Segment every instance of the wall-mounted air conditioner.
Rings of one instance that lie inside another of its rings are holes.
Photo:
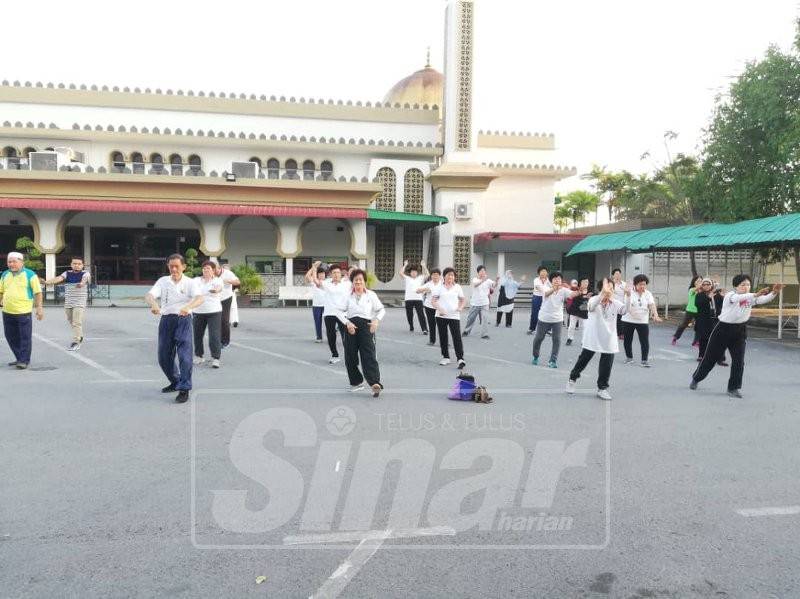
[[[465,202],[463,203],[455,203],[454,213],[455,219],[464,220],[472,218],[473,214],[473,204]]]

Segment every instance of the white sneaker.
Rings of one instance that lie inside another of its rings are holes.
[[[449,365],[451,362],[452,361],[448,358],[443,358],[439,361],[439,365],[444,366]]]
[[[610,393],[607,389],[599,389],[597,392],[597,397],[603,400],[608,400],[606,401],[612,400],[612,397]]]
[[[339,357],[334,357],[332,356],[329,360],[329,364],[335,364],[340,362],[341,361]]]
[[[193,360],[193,364],[195,365],[199,365],[203,363],[204,359],[203,357],[194,356]]]
[[[211,363],[212,368],[220,368],[220,363],[219,359],[213,359]]]
[[[354,385],[350,387],[350,391],[353,392],[357,392],[363,390],[365,387],[363,383],[362,384]]]
[[[624,362],[624,364],[630,364],[634,362],[634,359],[632,358],[626,358]]]
[[[568,380],[566,386],[566,393],[570,394],[574,394],[576,390],[576,381],[570,380]]]
[[[651,368],[652,366],[650,362],[648,361],[642,361],[641,364],[642,367],[647,368]]]
[[[317,343],[323,343],[323,340],[321,339],[315,339],[314,342]]]
[[[463,359],[458,361],[458,368],[460,369],[464,369],[466,365],[465,361]]]

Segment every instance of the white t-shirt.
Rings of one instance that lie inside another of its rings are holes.
[[[322,284],[322,288],[325,292],[324,310],[323,316],[336,316],[347,309],[348,301],[352,289],[352,285],[349,280],[342,279],[339,283],[334,283],[332,279],[326,279]]]
[[[439,287],[437,296],[438,300],[438,311],[445,315],[437,313],[437,317],[451,319],[460,320],[460,313],[458,310],[459,300],[465,297],[461,286],[457,283],[449,288],[443,284]]]
[[[417,277],[411,277],[407,275],[403,275],[405,286],[405,291],[404,300],[423,300],[422,294],[416,293],[416,290],[423,286],[424,276],[419,274]]]
[[[651,292],[647,289],[640,295],[635,289],[631,291],[628,312],[622,317],[622,321],[631,323],[642,324],[648,324],[650,315],[650,306],[655,304],[655,299]]]
[[[614,298],[624,304],[625,300],[625,290],[627,289],[627,285],[625,281],[621,281],[618,283],[613,283],[614,290],[613,292]]]
[[[187,304],[197,295],[195,285],[193,279],[184,275],[177,283],[172,280],[171,276],[164,276],[158,279],[149,292],[155,298],[160,299],[160,307],[162,315],[178,315],[181,308]]]
[[[221,294],[224,287],[221,277],[213,277],[207,281],[201,277],[196,277],[194,281],[195,288],[194,295],[204,295],[204,303],[194,309],[194,313],[205,314],[216,313],[222,311],[221,299]],[[218,291],[214,292],[215,288]]]
[[[718,318],[720,322],[732,324],[739,324],[747,322],[751,316],[752,306],[757,305],[765,304],[772,301],[776,295],[774,292],[761,296],[757,296],[753,293],[742,294],[738,294],[734,291],[730,291],[725,295],[720,314]]]
[[[220,296],[220,300],[226,300],[232,297],[234,293],[232,285],[232,281],[238,278],[231,270],[223,268],[219,277],[223,283],[223,290]]]
[[[443,283],[440,281],[439,283],[435,283],[431,280],[424,285],[430,291],[424,294],[423,304],[425,307],[433,309],[432,300],[433,296],[437,295]]]
[[[543,281],[538,276],[533,283],[533,295],[542,297],[544,296],[544,292],[552,288],[552,285],[548,278]]]
[[[473,279],[472,294],[470,300],[471,306],[486,306],[490,305],[489,295],[494,286],[494,281],[488,278],[482,281],[477,277]]]
[[[572,294],[570,289],[562,288],[555,291],[550,295],[543,298],[542,303],[537,320],[548,323],[552,323],[563,322],[564,318],[564,308],[566,299]]]
[[[601,296],[597,295],[588,300],[588,319],[585,325],[582,341],[582,347],[591,351],[603,353],[618,353],[619,349],[617,326],[617,314],[625,314],[625,304],[614,299],[608,304],[601,304]]]
[[[312,307],[324,307],[325,303],[326,291],[318,286],[313,282],[308,284],[310,285],[312,290]]]

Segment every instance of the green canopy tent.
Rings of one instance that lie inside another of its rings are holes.
[[[626,253],[652,253],[654,258],[656,251],[667,251],[667,294],[669,294],[669,275],[670,253],[674,251],[706,250],[709,257],[711,250],[722,250],[726,251],[725,266],[727,279],[727,251],[734,249],[780,248],[782,255],[786,246],[800,244],[800,212],[732,223],[709,223],[605,234],[591,235],[578,242],[567,255],[620,251]],[[783,291],[779,296],[778,319],[778,339],[783,337]],[[780,282],[784,280],[784,261],[781,261]],[[797,334],[800,339],[800,321]],[[668,303],[664,314],[668,315]]]

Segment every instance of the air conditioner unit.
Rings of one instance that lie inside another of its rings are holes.
[[[472,218],[473,214],[473,207],[472,203],[468,203],[456,203],[455,206],[454,213],[455,219],[464,220]]]
[[[44,151],[42,152],[29,152],[28,159],[29,169],[37,171],[57,171],[63,161],[62,157],[56,152]]]
[[[245,162],[232,162],[230,172],[236,176],[236,178],[258,178],[260,170],[259,165],[255,162],[247,161]]]

